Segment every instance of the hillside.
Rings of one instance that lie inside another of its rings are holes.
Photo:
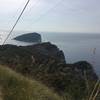
[[[22,46],[6,45],[0,46],[0,64],[4,65],[28,78],[34,79],[45,85],[60,95],[65,97],[66,99],[64,100],[89,100],[87,99],[86,99],[91,93],[98,78],[94,70],[92,65],[86,61],[81,61],[71,64],[66,63],[63,51],[61,50],[56,46],[50,43],[40,43],[42,44],[38,44],[29,46]]]
[[[18,74],[10,69],[6,67],[2,66],[0,66],[0,100],[61,100],[54,92],[50,90],[45,86],[34,80],[30,80],[26,78],[19,74]]]

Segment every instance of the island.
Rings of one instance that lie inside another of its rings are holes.
[[[28,33],[15,37],[14,40],[25,42],[34,43],[41,43],[42,39],[41,40],[41,35],[38,33],[34,32],[32,33]]]

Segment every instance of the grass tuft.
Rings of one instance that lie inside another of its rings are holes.
[[[61,98],[55,93],[49,89],[45,86],[34,80],[31,80],[26,78],[19,74],[18,74],[10,69],[6,67],[0,66],[0,88],[1,86],[0,91],[0,100],[61,100]]]

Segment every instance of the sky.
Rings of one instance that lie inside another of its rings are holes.
[[[19,22],[15,28],[14,31],[38,31],[45,32],[43,31],[50,32],[72,32],[91,33],[100,33],[100,0],[31,0],[28,6]],[[27,0],[0,0],[0,31],[9,30],[7,31],[11,30],[11,29],[15,22],[22,10]]]

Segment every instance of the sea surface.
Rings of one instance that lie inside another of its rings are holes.
[[[45,42],[50,42],[56,45],[60,48],[61,51],[62,49],[65,55],[66,61],[68,63],[72,63],[80,61],[87,61],[93,65],[95,71],[98,75],[100,78],[100,34],[92,33],[64,33],[48,32],[38,32],[40,33],[42,37],[42,41]],[[15,32],[9,39],[7,42],[7,44],[24,45],[30,45],[34,43],[29,43],[21,42],[13,40],[13,37],[17,36],[23,33],[26,33],[24,32]],[[2,45],[3,40],[6,36],[7,35],[2,34],[0,38],[0,42]]]

